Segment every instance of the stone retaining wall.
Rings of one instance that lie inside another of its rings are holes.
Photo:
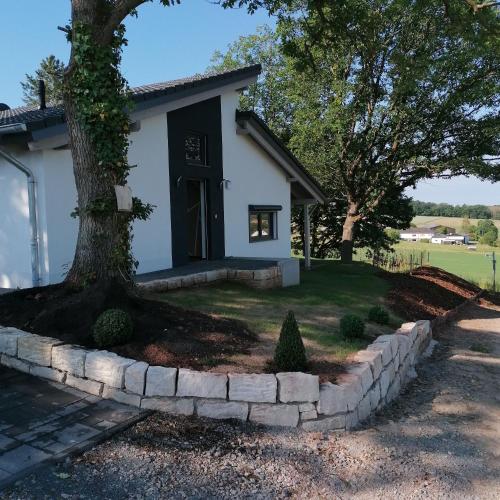
[[[195,371],[188,369],[153,366],[106,351],[88,350],[78,346],[67,345],[56,339],[31,334],[15,328],[0,327],[0,363],[17,370],[71,386],[86,392],[133,406],[180,415],[194,415],[218,419],[231,418],[273,426],[300,427],[307,430],[351,429],[373,412],[396,398],[404,384],[417,375],[413,367],[431,339],[430,321],[403,324],[393,335],[380,336],[364,350],[358,352],[347,372],[339,377],[336,383],[320,383],[317,376],[298,372],[271,374],[231,374]]]
[[[229,281],[238,282],[257,289],[266,289],[282,287],[282,274],[279,266],[274,266],[263,269],[253,270],[243,270],[231,268],[225,268],[201,272],[194,274],[164,278],[143,282],[136,283],[139,288],[154,292],[161,292],[183,288],[213,284],[223,281]]]

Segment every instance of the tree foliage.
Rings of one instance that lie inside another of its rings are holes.
[[[414,200],[411,204],[416,216],[454,217],[481,219],[490,219],[493,215],[490,208],[485,205],[468,205],[464,204],[460,205],[453,205],[445,203],[439,203],[425,202]]]
[[[63,77],[65,66],[63,62],[58,59],[53,54],[41,60],[39,67],[33,75],[25,74],[25,81],[20,83],[23,91],[23,101],[28,105],[37,105],[39,101],[39,80],[43,80],[45,83],[46,98],[48,102],[61,102],[63,98],[63,93],[62,89],[63,81]]]

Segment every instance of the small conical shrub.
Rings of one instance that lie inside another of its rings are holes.
[[[281,371],[298,371],[305,370],[307,366],[307,360],[305,350],[297,322],[292,311],[289,311],[283,323],[280,334],[274,357],[274,361],[277,369]]]

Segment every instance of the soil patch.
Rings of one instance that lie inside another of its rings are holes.
[[[455,308],[481,291],[481,289],[457,276],[432,266],[423,266],[415,270],[410,274],[382,272],[382,276],[391,283],[392,287],[387,297],[388,304],[398,315],[411,321],[422,319],[427,319],[431,320]]]
[[[26,289],[0,296],[0,325],[13,326],[40,335],[53,337],[89,348],[96,348],[91,332],[93,324],[100,313],[109,308],[118,307],[125,310],[131,315],[134,325],[134,341],[109,349],[118,354],[147,362],[153,365],[182,366],[188,368],[200,368],[212,366],[226,356],[249,353],[249,349],[258,343],[258,338],[245,324],[237,320],[212,316],[200,312],[187,310],[164,302],[148,300],[138,295],[126,293],[122,287],[112,283],[103,287],[91,286],[81,291],[62,285]]]

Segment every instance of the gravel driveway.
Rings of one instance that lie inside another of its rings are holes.
[[[410,386],[402,397],[358,431],[349,433],[306,433],[299,431],[269,431],[254,426],[153,415],[120,435],[77,458],[27,478],[5,493],[5,498],[200,498],[392,498],[400,500],[411,498],[500,498],[500,306],[470,305],[458,322],[441,333],[438,346],[431,357],[419,366],[419,379]]]

